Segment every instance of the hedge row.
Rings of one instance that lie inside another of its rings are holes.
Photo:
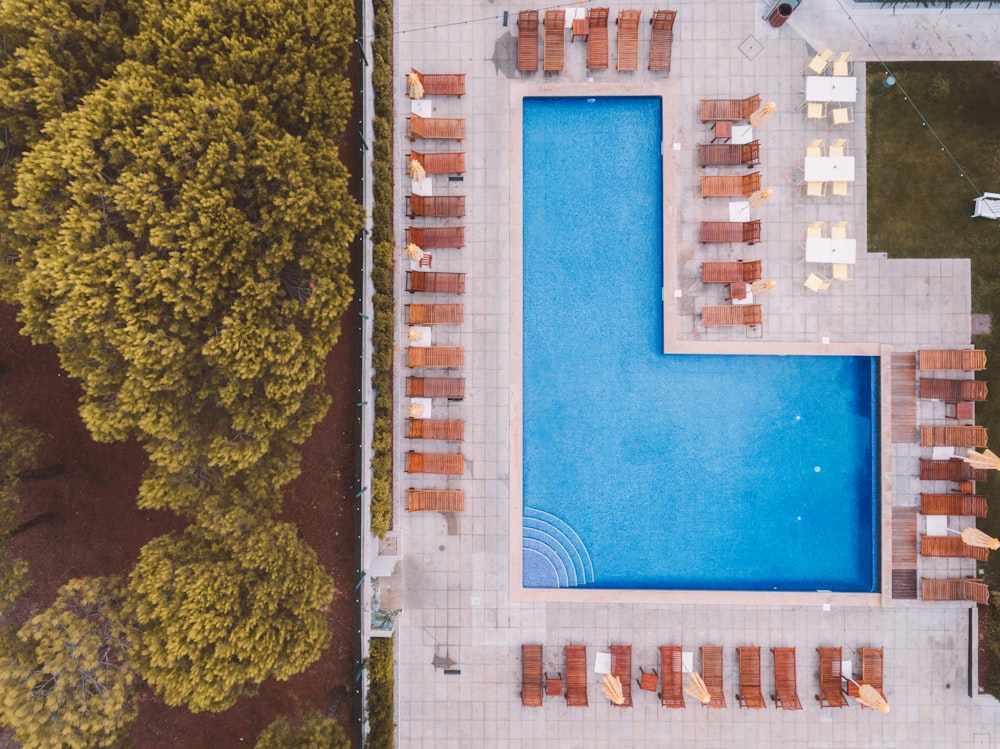
[[[394,638],[372,638],[370,642],[370,655],[368,661],[368,711],[369,731],[365,745],[371,749],[392,749],[394,745],[395,726],[394,721]]]
[[[374,38],[372,43],[373,61],[372,77],[374,104],[372,158],[373,214],[372,218],[373,264],[371,275],[374,286],[372,356],[375,419],[373,427],[373,447],[371,501],[371,532],[381,538],[390,528],[392,517],[392,373],[394,334],[394,292],[393,275],[394,253],[392,133],[393,123],[393,9],[391,0],[374,0]]]

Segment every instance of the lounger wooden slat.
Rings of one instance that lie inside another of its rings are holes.
[[[417,161],[428,175],[465,174],[465,152],[446,152],[426,153],[411,151],[407,156],[407,164],[413,160]]]
[[[751,114],[759,108],[761,99],[758,93],[744,99],[732,99],[700,100],[700,118],[702,122],[721,121],[739,121],[748,120]]]
[[[411,439],[420,439],[459,442],[464,441],[464,420],[439,419],[407,419],[408,428],[406,436]]]
[[[941,515],[987,517],[988,503],[986,498],[982,496],[955,494],[921,494],[921,501],[920,512],[924,515]]]
[[[727,707],[723,689],[723,646],[701,646],[702,666],[702,677],[711,698],[705,707],[721,709]]]
[[[921,578],[921,599],[925,601],[970,601],[984,605],[989,603],[990,593],[988,585],[980,581],[962,578],[954,579],[935,579]]]
[[[742,175],[707,175],[701,177],[701,194],[703,198],[718,197],[748,197],[754,192],[761,188],[761,176],[758,171]]]
[[[702,221],[700,225],[700,242],[705,243],[728,243],[741,242],[753,244],[761,240],[761,220],[740,222],[720,221]]]
[[[623,703],[617,707],[633,707],[631,672],[632,674],[632,645],[610,645],[609,649],[611,660],[611,674],[617,677],[622,685]]]
[[[641,10],[620,10],[617,20],[618,29],[617,34],[618,55],[617,60],[617,71],[638,71],[638,48],[639,26],[641,14]]]
[[[565,37],[565,10],[559,9],[552,9],[545,12],[543,24],[544,32],[543,71],[562,71],[564,67]]]
[[[464,474],[464,456],[460,454],[442,453],[427,453],[410,451],[406,453],[406,473],[418,473],[461,476]]]
[[[406,291],[414,292],[465,294],[465,273],[436,272],[428,271],[408,271],[406,279]]]
[[[407,511],[416,511],[461,512],[465,510],[465,495],[464,490],[423,490],[409,489]]]
[[[976,371],[986,369],[986,352],[982,350],[919,350],[918,355],[918,369],[922,371],[935,370],[955,370]]]
[[[570,645],[564,647],[566,662],[566,697],[567,705],[571,707],[587,707],[589,703],[587,692],[587,667],[586,646]]]
[[[748,261],[704,262],[701,266],[701,283],[750,283],[762,279],[762,261],[758,260]]]
[[[518,72],[534,72],[538,70],[538,10],[521,10],[518,15],[517,23],[518,31]]]
[[[739,144],[726,143],[710,144],[698,144],[700,166],[704,167],[715,166],[746,166],[750,168],[760,163],[760,154],[759,141],[755,140],[749,143]]]
[[[415,304],[405,305],[407,324],[429,326],[451,324],[462,324],[464,320],[464,305],[460,303],[454,304]]]
[[[985,401],[988,395],[988,383],[984,380],[924,378],[919,378],[919,394],[921,398],[950,401],[961,401],[978,402]]]
[[[451,95],[459,97],[465,95],[465,74],[425,74],[411,68],[411,72],[420,80],[424,90],[424,94],[429,96],[444,95]]]
[[[408,227],[408,240],[424,249],[435,249],[454,248],[459,249],[464,247],[464,227]]]
[[[958,458],[953,458],[949,460],[935,460],[920,458],[920,480],[968,481],[987,481],[989,474],[989,470],[972,468],[968,463]]]
[[[941,426],[920,426],[920,446],[948,446],[971,447],[986,447],[988,443],[988,433],[986,427],[976,426],[957,426],[953,427]]]
[[[737,647],[739,670],[739,692],[736,696],[740,707],[751,709],[766,709],[766,703],[761,690],[761,670],[760,647]]]
[[[608,30],[609,8],[591,8],[587,14],[589,29],[589,33],[587,41],[587,69],[607,69],[609,65],[609,41]]]
[[[466,122],[464,118],[425,118],[415,114],[407,116],[408,128],[407,137],[412,141],[417,138],[462,140],[465,138]]]
[[[683,662],[681,646],[659,646],[660,656],[661,690],[660,697],[662,706],[666,708],[686,708],[683,693]]]
[[[407,377],[406,382],[406,396],[411,397],[445,398],[452,400],[463,400],[465,392],[465,378],[435,377]]]
[[[848,703],[842,689],[842,648],[836,647],[817,647],[820,658],[819,689],[820,693],[817,697],[821,707],[847,707]]]
[[[461,368],[464,364],[464,348],[459,346],[431,346],[427,347],[407,347],[407,366],[413,368]]]
[[[465,196],[425,196],[412,194],[408,197],[410,206],[409,213],[410,217],[422,216],[427,217],[463,217],[465,213]]]
[[[651,19],[652,30],[651,35],[649,71],[670,72],[673,36],[673,26],[677,11],[669,10],[655,10]]]
[[[985,548],[970,546],[964,542],[960,536],[935,536],[921,535],[921,556],[928,557],[961,558],[974,559],[980,561],[986,561],[989,556],[989,549]]]
[[[722,305],[720,306],[706,306],[702,308],[701,318],[703,327],[720,327],[762,325],[762,305]]]
[[[795,648],[787,647],[772,648],[774,664],[775,693],[770,696],[777,707],[784,710],[794,711],[803,709],[797,694],[796,657]]]
[[[847,695],[853,697],[860,693],[860,686],[867,684],[876,690],[883,699],[885,699],[884,686],[884,657],[883,648],[862,647],[857,650],[861,661],[861,673],[859,678],[846,681]]]
[[[543,646],[539,644],[522,644],[522,685],[521,689],[522,707],[541,707],[543,700],[543,673],[542,668]]]

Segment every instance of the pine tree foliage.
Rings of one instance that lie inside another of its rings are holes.
[[[132,643],[130,629],[122,615],[122,584],[118,578],[76,579],[60,588],[55,602],[50,608],[27,621],[17,632],[15,641],[0,660],[0,719],[13,729],[22,746],[37,749],[77,749],[118,748],[131,745],[130,733],[136,714],[133,685],[134,674],[129,665]]]
[[[14,555],[9,545],[9,537],[15,527],[19,505],[19,497],[17,493],[18,474],[32,466],[42,436],[34,430],[23,427],[18,420],[5,411],[0,411],[0,616],[9,607],[23,590],[27,581],[27,563]]]
[[[283,715],[276,719],[258,735],[254,749],[350,749],[351,743],[335,719],[324,715],[317,710],[313,710],[297,715],[292,720]]]
[[[236,511],[188,527],[182,535],[166,535],[144,546],[129,579],[129,601],[140,629],[136,668],[169,705],[184,705],[193,712],[226,710],[240,697],[255,693],[258,684],[270,677],[283,681],[315,661],[329,641],[325,610],[332,598],[333,584],[311,548],[299,539],[293,525]]]

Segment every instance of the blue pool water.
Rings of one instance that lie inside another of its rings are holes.
[[[524,151],[523,584],[527,587],[564,587],[871,592],[878,587],[877,359],[862,357],[695,356],[662,354],[662,197],[660,98],[525,98],[524,103]]]

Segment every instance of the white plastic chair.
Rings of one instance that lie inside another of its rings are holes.
[[[801,191],[802,197],[826,197],[826,191],[827,183],[823,182],[805,182],[802,186]]]
[[[853,109],[849,107],[835,108],[829,111],[830,118],[828,127],[841,126],[854,123]]]
[[[841,138],[836,140],[830,145],[829,152],[829,157],[841,158],[846,155],[846,148],[849,140]]]
[[[810,274],[804,283],[806,289],[815,293],[821,293],[827,290],[831,286],[831,281],[815,273],[810,273]]]
[[[848,281],[853,280],[852,266],[850,264],[842,263],[834,263],[832,266],[832,276],[833,280],[842,281]]]
[[[853,183],[844,181],[834,181],[832,184],[832,196],[845,197],[852,195],[852,187]]]
[[[833,76],[846,77],[851,75],[851,52],[842,52],[836,61],[834,61],[832,72]]]
[[[806,69],[817,75],[822,75],[832,59],[834,54],[831,49],[826,49],[821,52],[812,58],[812,60],[807,64]]]

